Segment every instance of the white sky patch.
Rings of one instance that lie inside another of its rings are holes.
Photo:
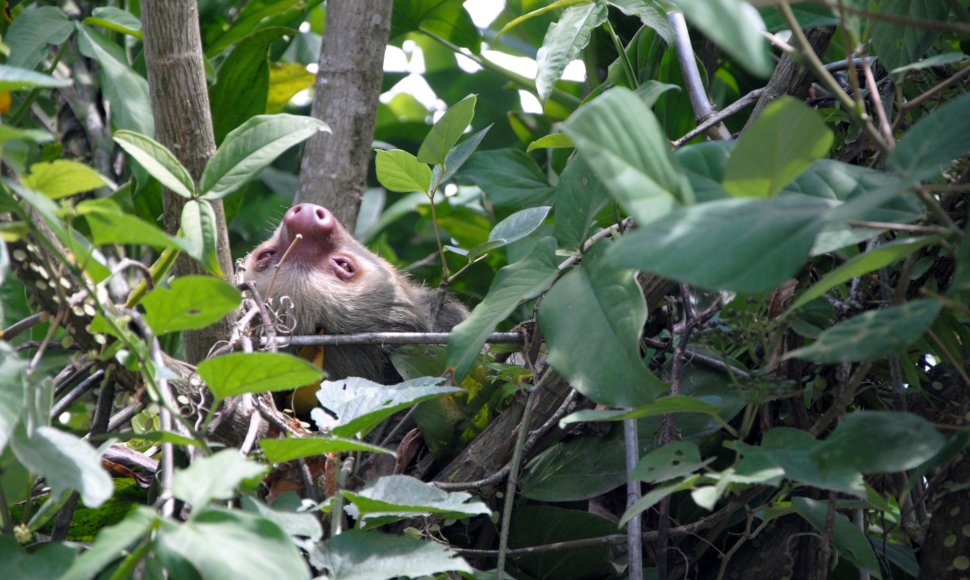
[[[470,58],[460,53],[456,53],[456,59],[459,67],[465,72],[472,74],[482,70],[482,67]]]
[[[401,48],[387,44],[385,52],[383,64],[383,70],[386,72],[407,72],[409,64],[407,56]]]
[[[585,64],[580,60],[573,60],[565,67],[562,79],[567,81],[584,82],[586,78]]]
[[[444,106],[438,98],[425,79],[420,74],[412,73],[393,86],[390,90],[384,93],[380,97],[380,101],[386,104],[397,95],[401,93],[406,93],[410,94],[423,105],[428,109],[443,108]]]
[[[299,28],[299,32],[303,33],[307,33],[311,30],[311,26],[309,22],[305,21],[300,24]]]
[[[520,100],[520,105],[523,111],[527,113],[540,114],[544,111],[542,105],[536,96],[531,92],[523,90],[519,90],[518,92]]]
[[[526,57],[514,56],[500,51],[492,50],[483,50],[482,54],[485,58],[499,66],[506,69],[531,79],[536,79],[537,67],[536,63],[533,59]]]
[[[466,0],[463,5],[465,9],[470,15],[475,25],[479,28],[486,28],[494,21],[506,6],[505,0]]]

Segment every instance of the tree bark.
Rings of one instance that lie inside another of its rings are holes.
[[[157,140],[170,149],[197,182],[208,160],[215,150],[215,144],[205,74],[196,0],[142,0],[145,56]],[[227,318],[207,328],[183,333],[187,361],[194,364],[204,359],[215,342],[229,336],[230,322]],[[216,215],[217,253],[220,267],[227,276],[232,272],[227,226],[222,201],[211,202]],[[166,191],[164,220],[166,231],[174,234],[180,226],[180,215],[186,199]],[[204,268],[183,254],[176,263],[175,271],[178,275],[205,274]]]
[[[331,0],[327,5],[326,27],[322,44],[311,116],[329,123],[333,134],[319,133],[308,141],[301,164],[300,179],[294,202],[310,202],[325,206],[350,230],[354,230],[359,204],[365,188],[378,101],[383,73],[383,60],[390,29],[392,0]]]

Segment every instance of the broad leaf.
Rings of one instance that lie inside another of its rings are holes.
[[[83,24],[99,26],[115,32],[128,35],[138,39],[142,39],[142,35],[141,31],[142,27],[141,22],[138,18],[129,12],[113,6],[101,6],[93,9],[91,16],[84,19]]]
[[[750,292],[769,290],[795,274],[808,256],[816,235],[824,225],[829,205],[826,201],[804,196],[792,195],[765,199],[733,199],[710,202],[677,210],[665,219],[624,236],[610,251],[610,258],[615,264],[647,271],[704,288]]]
[[[910,413],[882,411],[857,411],[847,415],[844,421],[826,439],[811,450],[811,458],[821,471],[844,471],[851,470],[865,475],[879,473],[895,473],[914,468],[935,456],[944,447],[945,439],[926,419]]]
[[[510,210],[516,210],[545,204],[554,193],[554,189],[549,183],[542,171],[530,156],[518,149],[496,149],[498,150],[479,151],[471,155],[459,174],[477,184],[488,197],[493,205]]]
[[[399,0],[393,3],[390,38],[394,39],[409,32],[426,32],[441,37],[459,46],[467,48],[475,55],[481,51],[481,34],[460,0]]]
[[[192,330],[206,327],[216,322],[239,306],[241,299],[240,292],[225,281],[214,277],[202,276],[182,276],[173,280],[168,288],[164,287],[155,288],[142,299],[141,304],[146,309],[145,320],[157,336],[176,331]]]
[[[473,497],[470,493],[460,492],[450,493],[439,489],[433,485],[405,475],[383,476],[371,482],[355,493],[344,489],[341,493],[356,507],[355,517],[364,521],[378,517],[385,524],[388,518],[403,519],[414,517],[418,515],[437,515],[451,519],[457,519],[492,513],[486,504],[480,501],[468,501]]]
[[[577,248],[587,238],[596,215],[609,201],[609,197],[602,183],[582,156],[573,157],[560,176],[555,195],[555,213],[554,230],[555,236],[562,248],[571,249]]]
[[[98,32],[80,23],[76,23],[78,46],[84,56],[93,59],[100,65],[101,75],[101,87],[112,108],[111,125],[116,129],[127,129],[150,137],[154,135],[154,124],[147,81],[132,69],[122,48]]]
[[[30,174],[22,179],[23,184],[32,189],[43,193],[52,199],[58,199],[109,185],[108,181],[95,170],[79,162],[63,159],[53,161],[36,163],[30,166]]]
[[[612,195],[642,226],[669,214],[678,201],[692,204],[693,194],[689,184],[673,155],[655,116],[636,94],[624,88],[614,88],[581,108],[566,122],[565,129],[581,154]]]
[[[617,8],[625,14],[638,17],[641,21],[643,25],[653,29],[669,46],[673,41],[673,33],[666,17],[657,6],[657,3],[652,0],[607,0],[608,4]]]
[[[21,372],[28,363],[19,359],[10,344],[5,341],[0,341],[0,454],[5,450],[9,439],[17,423],[25,404],[25,387]]]
[[[260,445],[266,456],[267,461],[274,463],[281,463],[307,457],[320,456],[330,453],[339,453],[360,451],[395,455],[392,451],[354,439],[349,439],[333,436],[323,436],[319,437],[310,437],[275,439],[264,438],[260,440]]]
[[[305,578],[310,575],[307,566],[290,537],[277,525],[264,517],[239,511],[207,508],[185,523],[177,523],[171,520],[163,520],[156,542],[156,549],[161,560],[172,565],[175,558],[181,558],[191,563],[197,571],[205,571],[214,578]]]
[[[542,225],[549,213],[551,207],[545,206],[540,206],[533,208],[528,208],[515,213],[498,223],[489,234],[488,241],[502,241],[509,244],[527,237]]]
[[[417,157],[418,161],[429,164],[440,164],[444,162],[448,153],[455,145],[461,137],[473,118],[477,99],[477,95],[471,95],[449,107],[445,113],[433,126],[421,144]]]
[[[432,171],[428,165],[419,161],[410,152],[396,149],[388,151],[378,150],[375,157],[376,174],[379,182],[389,191],[409,193],[414,192],[428,193],[431,189]]]
[[[225,449],[213,455],[195,460],[188,468],[177,470],[174,475],[172,483],[172,492],[175,497],[187,502],[196,510],[202,509],[213,500],[228,500],[234,497],[236,488],[246,479],[252,479],[262,475],[268,467],[246,459],[235,449]]]
[[[825,156],[831,147],[834,139],[832,132],[814,110],[790,97],[782,97],[766,107],[751,126],[743,135],[734,148],[726,168],[723,187],[730,194],[739,197],[774,196],[786,185],[811,166],[813,162]]]
[[[552,284],[557,274],[557,268],[553,244],[540,240],[529,255],[501,269],[494,278],[485,299],[476,306],[468,318],[453,329],[449,337],[448,350],[448,365],[454,369],[455,380],[462,381],[479,354],[487,336],[523,302],[533,299],[543,292]]]
[[[660,482],[687,475],[707,464],[701,460],[699,449],[696,444],[684,441],[670,442],[667,446],[658,449],[641,458],[631,475],[635,479],[650,483]]]
[[[239,189],[286,150],[319,132],[331,132],[327,124],[314,118],[285,114],[273,115],[261,115],[253,117],[229,133],[207,164],[199,181],[199,192],[206,199],[219,199]]]
[[[184,240],[169,236],[156,226],[124,212],[109,199],[97,199],[80,202],[76,207],[78,214],[85,218],[92,232],[92,240],[95,245],[116,244],[145,244],[157,248],[171,248],[190,252],[195,249]]]
[[[461,392],[460,388],[436,386],[444,380],[437,377],[424,377],[403,382],[397,385],[383,385],[358,377],[353,377],[337,381],[324,381],[317,393],[317,397],[323,409],[317,408],[313,409],[311,416],[321,430],[328,430],[337,436],[363,436],[386,419],[398,411],[424,401],[444,395]]]
[[[448,151],[444,164],[445,169],[440,181],[441,183],[445,183],[451,180],[476,150],[491,129],[493,125],[488,126],[469,137]]]
[[[601,404],[621,406],[635,406],[649,403],[665,390],[666,386],[648,370],[640,355],[639,340],[647,312],[643,296],[633,273],[611,267],[603,261],[606,244],[602,241],[585,253],[583,264],[564,275],[546,294],[539,313],[539,323],[549,345],[549,364],[582,394]]]
[[[939,30],[923,26],[915,26],[904,23],[908,21],[935,21],[946,22],[950,9],[946,0],[882,0],[878,6],[878,12],[901,18],[903,22],[896,22],[880,18],[872,21],[873,27],[871,37],[873,47],[880,60],[887,70],[893,70],[914,62],[928,51],[940,34]]]
[[[564,133],[553,133],[535,140],[527,146],[527,153],[537,149],[573,148],[574,146],[570,138]]]
[[[233,353],[203,361],[198,366],[198,372],[215,396],[221,400],[228,397],[248,393],[289,390],[320,381],[323,374],[321,370],[301,358],[283,353],[255,352],[253,353]]]
[[[970,147],[970,93],[948,102],[929,114],[923,117],[900,139],[887,159],[887,164],[908,179],[917,180],[932,178],[951,165],[953,160],[966,154]]]
[[[687,20],[728,54],[734,61],[753,75],[764,78],[771,74],[773,67],[766,39],[763,36],[765,25],[760,15],[755,8],[748,3],[741,0],[671,0],[674,5],[682,10]]]
[[[683,480],[660,486],[655,487],[626,510],[619,521],[619,526],[623,527],[635,516],[651,508],[667,497],[678,492],[693,489],[697,483],[698,476],[696,475]]]
[[[903,305],[865,312],[838,324],[824,331],[813,344],[787,353],[785,358],[800,358],[819,363],[832,363],[870,360],[893,354],[920,338],[936,318],[942,307],[942,302],[930,299],[910,301]]]
[[[531,505],[524,502],[515,508],[509,527],[509,547],[514,549],[554,544],[576,540],[600,538],[618,533],[616,522],[600,515],[584,510],[545,505]],[[612,548],[603,541],[583,547],[574,546],[566,550],[546,551],[540,549],[530,554],[523,554],[515,558],[515,569],[523,572],[515,576],[545,580],[608,578],[624,575],[617,573],[612,556]]]
[[[472,575],[473,569],[463,559],[436,542],[419,540],[409,536],[401,536],[358,530],[348,530],[316,547],[310,554],[311,562],[327,571],[327,578],[334,580],[372,580],[397,577],[404,573],[412,577],[422,577],[448,572],[461,572]],[[381,554],[380,558],[375,558],[374,554]]]
[[[45,74],[39,73],[26,69],[14,67],[8,65],[0,64],[0,91],[7,91],[40,88],[54,88],[68,86],[72,84],[71,79],[55,78]]]
[[[120,522],[111,526],[102,528],[90,548],[78,557],[61,580],[86,580],[94,577],[112,562],[122,557],[131,545],[146,534],[160,523],[160,516],[150,509],[142,506],[137,506]]]
[[[312,542],[318,542],[322,539],[323,531],[321,524],[315,513],[307,511],[295,511],[284,509],[275,509],[267,505],[250,495],[245,495],[240,498],[240,503],[247,512],[258,514],[276,524],[285,532],[293,538],[306,538]]]
[[[183,205],[180,221],[183,235],[192,247],[191,255],[206,267],[209,272],[216,276],[222,276],[217,255],[218,236],[215,212],[210,202],[205,199],[191,199]]]
[[[870,543],[866,536],[844,515],[835,511],[833,523],[833,541],[837,550],[850,561],[861,569],[865,569],[872,577],[881,578],[881,568]],[[794,511],[804,518],[821,534],[828,534],[829,508],[826,502],[818,501],[803,497],[796,497],[791,500]]]
[[[588,44],[593,30],[607,20],[607,7],[603,4],[595,1],[565,8],[559,20],[550,26],[536,57],[538,72],[536,79],[536,87],[540,101],[547,100],[555,84],[561,77],[567,65],[578,57],[581,50]]]
[[[153,177],[172,192],[185,198],[191,198],[195,190],[194,181],[188,171],[169,150],[159,143],[149,137],[130,131],[120,130],[115,132],[113,137],[116,143],[133,158]]]
[[[7,66],[33,70],[48,54],[48,44],[59,45],[69,38],[74,30],[73,24],[63,11],[53,6],[36,6],[25,11],[12,20],[4,37],[4,42],[9,48],[9,54],[6,61]]]
[[[53,135],[44,130],[34,129],[19,129],[4,125],[0,125],[0,146],[7,141],[32,141],[38,143],[48,143],[53,141]]]
[[[102,467],[100,455],[89,443],[67,432],[49,426],[41,426],[36,428],[29,437],[22,428],[17,429],[10,441],[11,449],[18,460],[32,472],[45,477],[47,483],[56,495],[72,490],[77,491],[85,505],[91,508],[96,508],[110,498],[113,492],[113,485],[111,479]]]

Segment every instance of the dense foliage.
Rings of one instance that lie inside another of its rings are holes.
[[[236,258],[261,241],[294,198],[300,142],[327,128],[297,94],[311,87],[327,16],[323,0],[198,1],[216,150],[198,181],[154,136],[139,2],[6,2],[0,72],[0,307],[0,556],[6,577],[282,577],[383,578],[458,573],[465,577],[622,578],[643,567],[659,577],[956,577],[970,573],[970,460],[966,422],[970,405],[970,204],[970,97],[966,93],[970,9],[960,0],[814,2],[753,7],[740,0],[511,0],[488,28],[478,28],[460,1],[395,0],[390,43],[425,63],[421,75],[442,105],[435,111],[404,91],[377,107],[373,181],[362,202],[354,234],[380,255],[429,286],[445,285],[473,310],[443,346],[399,347],[392,360],[405,382],[385,387],[360,379],[322,383],[312,431],[290,419],[273,423],[262,394],[318,384],[323,372],[304,358],[281,352],[233,352],[187,367],[179,336],[256,305],[219,271],[212,201],[224,202]],[[272,425],[263,438],[225,450],[216,411],[228,401],[242,401]],[[535,82],[503,69],[487,59],[489,49],[536,59]],[[186,198],[178,231],[164,231],[162,193]],[[518,357],[502,344],[482,351],[491,332],[512,329],[527,337]],[[169,268],[181,252],[213,275],[173,276]],[[587,68],[586,82],[561,80],[567,65],[579,58]],[[393,437],[408,420],[419,425],[424,442]],[[540,101],[541,113],[523,109],[520,90]],[[228,350],[260,350],[254,343],[233,336]],[[386,72],[383,87],[390,90],[406,73]]]

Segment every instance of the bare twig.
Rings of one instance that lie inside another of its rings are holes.
[[[294,346],[327,346],[350,345],[389,345],[412,344],[447,344],[450,336],[449,332],[372,332],[341,335],[308,335],[276,338],[276,346],[283,348]],[[486,339],[486,343],[520,344],[524,341],[524,336],[518,332],[506,332],[502,333],[493,333]],[[259,341],[260,346],[266,346],[268,342],[265,338]]]
[[[895,231],[921,234],[949,236],[953,234],[951,230],[944,228],[928,226],[905,224],[890,222],[864,221],[859,220],[851,220],[847,222],[849,226],[876,229],[883,229]]]
[[[674,43],[679,64],[685,84],[697,121],[701,124],[715,114],[714,110],[704,88],[696,62],[683,12],[679,11],[668,12],[668,20],[674,32]],[[731,134],[723,124],[719,123],[709,127],[708,136],[713,139],[718,140],[730,139]]]
[[[0,339],[7,341],[11,340],[21,333],[43,322],[47,316],[47,312],[40,312],[31,315],[13,324],[7,328],[0,331]]]
[[[57,417],[90,390],[97,383],[106,376],[105,370],[98,370],[92,374],[80,383],[66,395],[54,404],[51,409],[50,416],[53,419]]]
[[[863,72],[869,91],[869,96],[873,107],[876,113],[879,124],[879,128],[883,136],[890,148],[895,147],[895,142],[890,124],[883,105],[882,100],[875,78],[867,60],[862,60],[862,66]]]
[[[734,115],[755,103],[761,95],[764,89],[762,88],[751,91],[720,111],[715,113],[702,122],[696,127],[678,139],[672,142],[673,148],[678,148],[700,134],[706,131],[711,127]]]
[[[639,445],[637,423],[637,419],[627,419],[623,421],[624,430],[625,464],[627,480],[626,510],[630,508],[640,500],[642,493],[641,481],[633,477],[633,472],[639,460]],[[628,574],[630,578],[643,578],[643,540],[642,517],[638,512],[627,523],[627,543],[629,562]]]

